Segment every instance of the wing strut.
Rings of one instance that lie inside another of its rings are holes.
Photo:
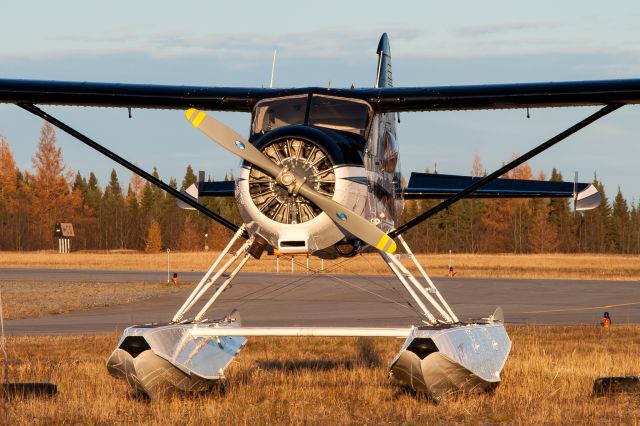
[[[123,158],[76,130],[55,118],[34,105],[25,103],[19,103],[18,106],[33,114],[42,118],[53,125],[94,149],[158,187],[174,197],[180,200],[234,232],[238,231],[239,227],[220,215],[212,211],[195,200],[191,197],[173,188],[161,180],[155,177]],[[245,231],[243,235],[246,239],[248,235]]]
[[[411,220],[388,234],[392,239],[410,229],[432,216],[438,213],[456,202],[466,197],[478,189],[497,179],[501,176],[561,141],[592,123],[623,106],[623,104],[609,104],[599,110],[593,114],[526,153],[473,184]]]

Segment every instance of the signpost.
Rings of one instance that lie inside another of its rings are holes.
[[[70,239],[75,236],[73,225],[70,223],[56,223],[54,230],[54,237],[58,239],[58,243],[59,253],[70,253]]]
[[[167,283],[168,285],[171,281],[170,276],[170,249],[168,248],[166,249],[167,255]]]

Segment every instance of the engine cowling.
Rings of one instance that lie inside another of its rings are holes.
[[[367,189],[364,169],[361,158],[357,153],[357,145],[337,132],[309,126],[295,125],[280,128],[263,135],[252,143],[278,165],[287,167],[299,176],[307,178],[306,182],[315,190],[361,215],[366,204]],[[312,203],[297,194],[292,194],[277,184],[275,179],[249,163],[243,163],[239,172],[236,187],[236,197],[242,218],[255,232],[259,232],[283,254],[300,253],[312,253],[326,248],[343,239],[345,235],[328,216]]]

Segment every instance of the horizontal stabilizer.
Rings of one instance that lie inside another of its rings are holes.
[[[198,182],[198,189],[200,197],[233,197],[235,194],[235,182],[232,180],[228,181],[202,182]]]
[[[199,198],[206,197],[233,197],[235,194],[234,190],[235,182],[233,181],[219,181],[217,182],[199,182],[188,187],[184,193],[192,197],[197,202]],[[181,209],[195,210],[195,209],[182,201],[178,200],[177,204]]]
[[[471,194],[469,198],[541,198],[564,197],[574,197],[574,191],[578,193],[578,199],[584,191],[589,191],[589,195],[585,195],[583,204],[588,206],[586,199],[591,203],[596,201],[591,191],[592,185],[588,183],[554,182],[550,181],[508,179],[497,179]],[[454,195],[481,179],[481,177],[477,177],[423,173],[412,173],[407,187],[403,192],[405,199],[444,199]],[[596,196],[598,191],[594,189]]]
[[[194,201],[198,201],[198,190],[196,186],[196,184],[191,184],[183,193],[186,195],[190,196]],[[184,209],[191,210],[195,210],[195,208],[182,201],[178,199],[176,202],[179,208]]]
[[[601,196],[598,191],[594,185],[589,185],[587,188],[579,192],[576,197],[575,205],[575,209],[578,211],[589,210],[595,208],[600,204],[601,200]]]

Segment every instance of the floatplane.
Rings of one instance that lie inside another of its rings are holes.
[[[390,49],[387,35],[383,33],[377,48],[378,61],[374,88],[260,88],[179,86],[0,79],[0,102],[14,104],[42,118],[176,197],[183,207],[196,209],[235,233],[173,318],[164,323],[127,327],[107,363],[108,371],[150,396],[169,390],[203,391],[224,378],[225,369],[251,336],[391,336],[406,339],[390,364],[390,375],[401,383],[435,398],[452,391],[485,391],[496,387],[511,347],[500,309],[480,320],[465,323],[459,319],[403,239],[404,233],[452,204],[469,197],[574,197],[576,211],[596,207],[601,199],[593,184],[502,179],[502,175],[622,106],[640,102],[640,79],[434,87],[393,87]],[[285,255],[306,253],[325,258],[347,257],[366,252],[378,252],[420,311],[421,322],[406,328],[336,327],[244,327],[236,310],[221,320],[207,320],[207,313],[251,257],[258,259],[270,247]],[[397,115],[404,111],[429,111],[558,107],[601,106],[599,110],[483,178],[412,172],[405,187],[399,169],[399,147],[396,135]],[[242,161],[234,182],[199,182],[183,194],[40,108],[41,104],[133,108],[183,109],[188,123],[217,145],[237,155]],[[199,201],[206,197],[235,197],[243,223],[238,225],[210,210]],[[208,114],[211,110],[251,112],[250,134],[246,138]],[[440,203],[405,223],[398,223],[405,199],[441,199]],[[411,260],[415,274],[399,260],[398,251]]]

